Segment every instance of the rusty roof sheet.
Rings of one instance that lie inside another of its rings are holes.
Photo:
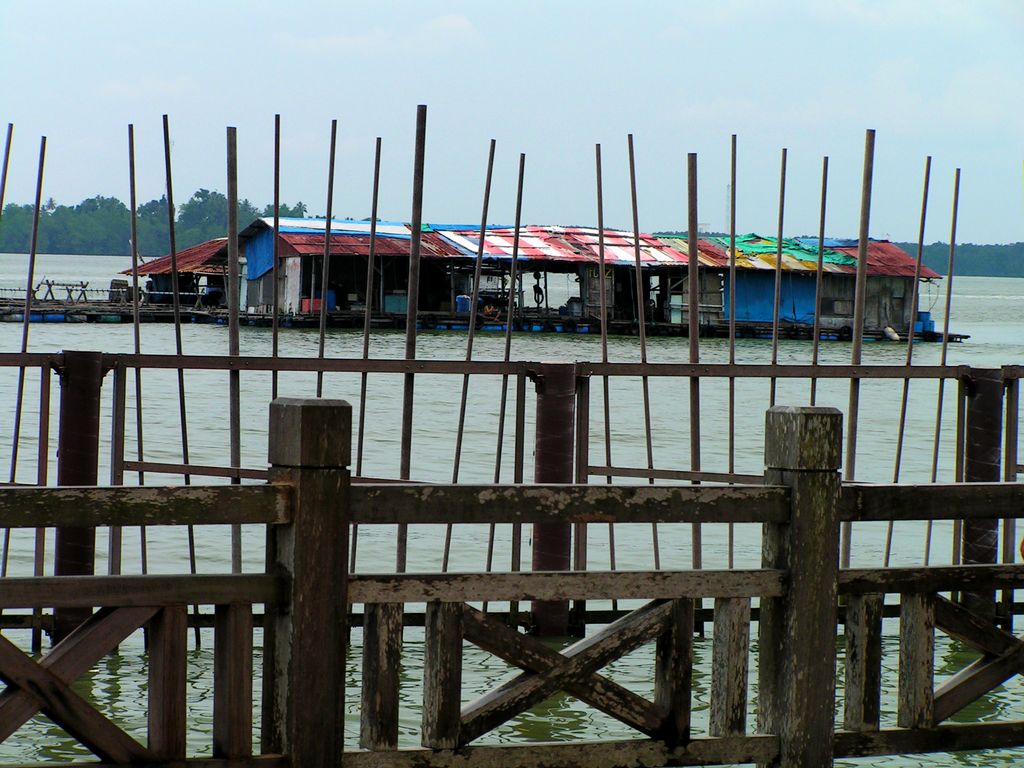
[[[218,238],[179,251],[176,256],[178,272],[209,275],[224,275],[227,270],[227,238]],[[138,265],[138,271],[140,275],[171,274],[171,256],[169,254]],[[122,274],[132,274],[132,269],[122,270]]]

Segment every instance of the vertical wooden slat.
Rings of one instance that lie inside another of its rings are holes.
[[[124,457],[126,380],[128,374],[122,362],[114,365],[111,440],[110,485],[115,486],[123,486],[124,472],[123,465]],[[113,575],[121,574],[122,548],[122,527],[112,525],[109,530],[108,549],[108,574]]]
[[[715,600],[712,660],[712,681],[709,732],[710,736],[727,736],[744,735],[746,726],[748,662],[750,618],[750,598],[719,598]]]
[[[462,603],[431,602],[426,605],[422,726],[422,746],[435,749],[452,749],[458,746],[460,735],[460,723],[463,633],[462,628]]]
[[[403,641],[403,605],[399,603],[382,604],[366,604],[364,608],[363,631],[362,706],[360,717],[359,747],[372,750],[394,750],[398,744],[400,667]]]
[[[148,746],[155,755],[167,759],[184,758],[186,750],[186,690],[187,614],[185,605],[164,607],[149,624],[148,648],[149,654],[149,678],[148,699],[149,703]]]
[[[934,689],[933,685],[935,621],[934,596],[927,594],[902,594],[901,599],[900,624],[899,690],[898,725],[905,728],[929,728],[934,726]]]
[[[587,484],[589,480],[589,435],[590,413],[590,377],[579,377],[577,380],[575,480],[576,484]],[[573,523],[573,569],[579,571],[587,571],[588,549],[588,523]],[[586,601],[577,599],[572,602],[570,621],[570,635],[574,637],[584,637],[586,630]]]
[[[691,720],[691,687],[693,654],[694,600],[687,598],[674,599],[666,628],[658,637],[656,645],[655,676],[655,704],[661,711],[664,717],[660,738],[673,745],[689,741]]]
[[[42,366],[40,372],[40,396],[37,467],[37,485],[44,486],[48,483],[49,435],[51,378],[51,372],[49,366]],[[44,569],[46,542],[46,528],[35,528],[34,545],[33,576],[43,576]],[[33,611],[31,646],[32,652],[38,654],[42,646],[42,609],[37,607]]]
[[[253,675],[253,621],[251,605],[246,604],[216,605],[215,616],[213,732],[213,757],[231,759],[247,757],[252,754]]]
[[[882,613],[885,596],[881,594],[847,595],[845,632],[846,638],[846,671],[844,695],[844,729],[852,731],[870,731],[879,729],[881,687]]]
[[[1004,463],[1003,478],[1004,482],[1016,482],[1017,478],[1018,451],[1019,397],[1019,381],[1015,378],[1005,378],[1005,428],[1003,458]],[[1010,564],[1016,562],[1017,555],[1016,522],[1014,518],[1007,518],[1002,521],[1002,562]],[[1014,589],[1005,589],[1001,594],[1002,610],[1002,626],[1007,631],[1013,634],[1013,611]]]

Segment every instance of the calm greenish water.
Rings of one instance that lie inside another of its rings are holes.
[[[993,367],[1024,362],[1024,279],[957,278],[955,284],[951,330],[972,335],[970,342],[949,347],[949,363]],[[450,481],[461,377],[420,376],[416,380],[412,476],[419,481]],[[140,638],[135,636],[78,682],[77,688],[138,738],[145,740],[146,667]],[[856,479],[885,482],[892,480],[902,381],[865,382],[862,386]],[[488,736],[483,742],[633,737],[632,731],[569,697],[558,696]],[[227,374],[212,372],[186,373],[191,461],[226,465],[228,453]],[[369,377],[364,475],[398,476],[402,376],[379,374]],[[460,481],[491,482],[494,470],[501,377],[472,378]],[[657,468],[689,468],[687,381],[651,379],[652,443]],[[154,461],[181,461],[174,372],[146,371],[143,376],[146,459]],[[639,467],[647,464],[640,381],[626,378],[611,381],[612,463]],[[937,384],[912,382],[901,481],[920,482],[930,478]],[[128,352],[133,348],[131,324],[32,324],[29,350],[79,349]],[[736,472],[762,472],[763,419],[768,403],[768,381],[741,381],[737,383]],[[196,755],[209,755],[212,705],[212,634],[204,633],[202,646],[189,654],[190,747]],[[242,453],[244,466],[265,466],[270,374],[242,373]],[[711,379],[701,385],[702,469],[727,469],[727,382]],[[81,757],[84,753],[42,717],[0,746],[0,761]],[[515,360],[600,360],[598,336],[516,335],[512,347]],[[86,279],[99,287],[129,264],[122,258],[41,256],[36,277]],[[418,744],[422,630],[406,630],[402,722],[404,744]],[[955,720],[1024,719],[1024,688],[1016,678],[962,712]],[[503,662],[467,645],[463,694],[466,701],[515,674]],[[149,530],[149,571],[171,573],[187,568],[185,532]],[[652,568],[651,526],[616,526],[616,564],[623,569]],[[18,481],[35,480],[38,372],[27,378]],[[358,570],[386,570],[394,560],[394,530],[381,527],[360,530]],[[644,696],[653,693],[652,652],[646,647],[609,666],[609,676]],[[863,764],[918,765],[1004,765],[1024,760],[1024,750],[999,753],[872,760]],[[476,526],[458,526],[451,555],[454,570],[484,570],[486,530]],[[440,570],[441,532],[438,526],[413,526],[410,532],[410,570]],[[0,464],[5,480],[10,459],[16,371],[0,369]],[[697,639],[694,692],[695,734],[706,733],[711,640]],[[687,568],[692,560],[689,526],[659,526],[662,567]],[[222,325],[187,325],[182,329],[186,354],[227,354],[227,329]],[[197,543],[200,572],[229,571],[227,530],[202,529]],[[897,623],[886,621],[883,725],[895,726]],[[885,527],[864,523],[854,529],[854,566],[881,565]],[[905,523],[896,527],[893,564],[920,564],[924,551],[923,524]],[[422,333],[417,350],[420,358],[463,359],[465,334]],[[946,387],[939,467],[939,480],[951,480],[955,384]],[[736,567],[757,566],[760,561],[760,527],[736,526]],[[725,567],[728,558],[726,525],[704,526],[704,567]],[[282,329],[281,355],[307,357],[317,355],[316,331]],[[968,663],[970,654],[938,635],[936,683]],[[604,463],[601,386],[591,387],[591,461]],[[356,358],[362,353],[360,332],[328,331],[327,356]],[[358,407],[359,375],[328,374],[323,395],[348,400]],[[686,340],[651,338],[647,356],[654,362],[686,361]],[[153,324],[141,327],[144,352],[173,353],[173,327]],[[10,574],[31,574],[31,532],[14,533]],[[903,364],[906,348],[899,343],[866,344],[864,363]],[[25,256],[0,255],[0,288],[24,286]],[[262,570],[263,531],[255,527],[244,530],[245,570]],[[242,328],[242,355],[270,355],[270,329]],[[281,374],[281,395],[311,396],[316,390],[314,374]],[[607,527],[595,526],[588,536],[591,568],[608,567]],[[404,336],[379,332],[373,337],[372,357],[403,357]],[[769,362],[770,341],[742,340],[736,345],[739,363]],[[848,383],[821,381],[817,403],[847,409]],[[777,403],[799,405],[808,403],[808,381],[779,381]],[[951,526],[936,523],[931,559],[934,564],[950,561]],[[782,341],[779,352],[782,363],[809,363],[810,342]],[[609,354],[613,361],[639,360],[637,339],[610,339]],[[503,338],[484,333],[476,341],[476,359],[501,359]],[[125,573],[140,571],[138,531],[125,531]],[[701,361],[725,362],[729,351],[725,339],[701,341]],[[0,352],[19,350],[21,325],[0,322]],[[822,363],[849,363],[850,344],[823,343]],[[510,557],[510,530],[500,526],[495,551],[496,568],[507,568]],[[101,462],[109,455],[110,383],[103,398]],[[511,478],[512,386],[501,479]],[[129,384],[127,456],[134,457],[134,386]],[[915,363],[938,363],[939,345],[916,345]],[[55,461],[57,386],[55,382],[51,422],[51,483]],[[348,702],[358,702],[359,670],[350,661]],[[942,296],[925,292],[921,308],[932,306],[941,327]],[[527,407],[527,445],[532,445],[534,397],[530,392]],[[355,744],[358,713],[350,706],[347,736]],[[359,660],[361,635],[354,632],[350,659]],[[180,483],[180,478],[150,476],[146,482]],[[26,646],[28,637],[11,632],[12,640]],[[532,459],[527,450],[526,478],[532,476]],[[97,549],[106,552],[105,534],[101,531]]]

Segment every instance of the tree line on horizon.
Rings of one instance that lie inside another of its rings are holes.
[[[51,197],[41,208],[36,252],[83,255],[130,255],[130,209],[116,197],[95,196],[74,205],[60,205]],[[214,238],[226,236],[228,221],[228,202],[225,194],[200,188],[184,203],[177,207],[175,222],[175,241],[178,251]],[[169,227],[166,195],[138,206],[136,224],[139,254],[145,258],[169,254]],[[9,203],[3,209],[0,219],[0,253],[26,253],[30,250],[34,205]],[[238,223],[243,228],[258,217],[273,216],[273,205],[267,205],[261,210],[247,199],[238,201]],[[305,217],[308,207],[301,201],[291,206],[281,204],[279,212],[281,217]]]
[[[95,196],[74,205],[59,205],[52,197],[42,206],[37,247],[39,253],[130,255],[130,210],[116,197]],[[224,193],[199,188],[185,203],[177,206],[175,222],[176,247],[180,250],[226,234],[228,204]],[[1010,244],[957,243],[953,273],[962,275],[1024,277],[1024,241]],[[143,257],[163,256],[169,252],[169,231],[166,195],[137,207],[138,250]],[[0,219],[0,253],[27,253],[30,249],[34,206],[11,203],[4,207]],[[923,263],[940,274],[945,274],[948,263],[949,243],[936,242],[923,247]],[[238,202],[238,223],[243,228],[255,218],[273,216],[273,206],[269,204],[260,209],[246,198]],[[291,206],[281,204],[280,217],[306,217],[309,208],[301,201]],[[916,256],[916,243],[894,242],[912,257]],[[685,231],[659,233],[686,236]]]

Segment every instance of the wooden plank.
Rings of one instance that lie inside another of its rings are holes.
[[[423,697],[421,740],[422,746],[434,749],[453,749],[460,745],[460,716],[462,685],[463,607],[461,603],[432,602],[427,604],[425,622]]]
[[[669,599],[677,597],[775,597],[782,594],[785,572],[779,569],[754,570],[567,572],[354,575],[349,580],[349,603],[446,601],[451,602],[543,599],[554,600],[577,599],[591,600],[624,599]]]
[[[898,717],[898,726],[905,728],[931,728],[935,723],[933,681],[934,657],[934,605],[932,596],[925,594],[902,594],[901,599]]]
[[[1024,518],[1024,484],[994,483],[960,483],[911,485],[903,484],[847,484],[843,486],[839,518],[845,521],[934,520],[1006,518]]]
[[[280,598],[281,582],[277,576],[261,574],[242,575],[112,576],[19,577],[4,579],[4,587],[0,594],[0,609],[12,608],[105,606],[153,606],[180,604],[273,603]]]
[[[151,768],[287,768],[292,766],[289,756],[277,754],[263,754],[229,761],[221,758],[190,758],[169,763],[164,762],[146,763]],[[94,761],[88,762],[61,763],[62,768],[122,768],[108,763],[98,763]],[[42,764],[33,764],[21,768],[42,768]]]
[[[154,755],[164,759],[184,758],[186,749],[186,698],[187,610],[185,605],[176,605],[163,608],[149,624],[148,645],[149,663],[148,704],[149,708],[148,731],[148,744]]]
[[[880,724],[882,636],[882,622],[884,602],[884,595],[880,594],[850,595],[846,607],[845,635],[846,655],[844,697],[844,729],[854,731],[877,730]]]
[[[911,367],[892,365],[857,365],[749,364],[632,363],[622,362],[609,363],[578,361],[577,366],[577,375],[642,376],[704,377],[721,378],[768,378],[871,379],[936,379],[941,378],[956,379],[970,372],[969,366],[941,366],[915,365]]]
[[[359,746],[365,749],[376,750],[391,750],[397,748],[399,724],[399,694],[403,640],[403,626],[402,605],[397,603],[366,604],[364,609],[363,630],[362,684]]]
[[[82,744],[103,760],[122,763],[136,762],[154,759],[154,753],[146,749],[104,717],[51,671],[36,663],[4,637],[0,635],[0,680],[31,695],[40,710]]]
[[[253,698],[253,618],[251,605],[247,604],[216,605],[215,614],[213,732],[213,757],[234,759],[248,757],[252,752]]]
[[[81,526],[196,525],[240,523],[247,524],[280,524],[288,521],[291,489],[282,485],[231,486],[63,487],[58,488],[12,487],[0,489],[0,517],[7,528]]]
[[[665,766],[691,766],[723,764],[769,763],[778,756],[778,740],[776,736],[761,735],[745,737],[696,738],[685,744],[670,746],[659,740],[639,739],[616,741],[480,746],[463,748],[457,751],[437,751],[422,749],[404,749],[383,754],[370,752],[345,752],[344,764],[350,768],[520,768],[524,766],[558,766],[562,768],[622,768],[636,766],[647,768],[661,768]]]
[[[570,485],[466,485],[448,486],[412,484],[408,485],[365,485],[353,490],[353,522],[361,524],[469,523],[622,522],[783,522],[788,518],[788,490],[762,486],[725,486],[721,487]]]
[[[638,467],[628,467],[608,465],[589,465],[587,468],[589,477],[600,476],[647,478],[713,482],[758,485],[762,485],[764,480],[763,475],[701,471]]]
[[[712,671],[709,734],[713,736],[730,736],[743,735],[746,729],[750,618],[750,598],[720,598],[715,601],[712,652]]]
[[[978,660],[944,683],[934,694],[934,722],[941,722],[1015,675],[1024,672],[1024,643],[1019,643],[1017,647],[995,657],[986,656]]]
[[[958,591],[971,588],[991,587],[996,588],[1024,586],[1024,565],[961,565],[956,566],[891,568],[887,569],[845,569],[839,572],[839,590],[840,594],[887,593],[932,593],[942,591]]]
[[[38,662],[41,667],[47,670],[63,683],[70,684],[87,671],[101,658],[116,648],[121,642],[152,617],[157,609],[153,608],[102,608],[93,615],[56,646]],[[16,687],[9,687],[0,694],[0,744],[37,713],[39,704],[28,692]]]
[[[691,715],[691,690],[693,667],[694,600],[685,598],[671,600],[671,609],[663,631],[657,638],[655,657],[655,684],[654,701],[663,720],[656,736],[672,746],[690,741]]]
[[[950,636],[981,652],[992,655],[1001,655],[1018,647],[1020,640],[1008,632],[999,629],[962,606],[939,596],[935,597],[935,622],[937,627]]]
[[[528,671],[539,673],[555,672],[565,663],[565,657],[536,638],[522,634],[492,616],[465,605],[464,610],[464,630],[466,639],[507,662]],[[661,731],[664,715],[655,705],[594,671],[590,676],[563,679],[564,691],[648,735],[653,735]]]
[[[204,476],[260,480],[269,480],[270,472],[266,469],[231,467],[226,467],[188,463],[158,462],[148,461],[128,460],[123,463],[125,471],[160,474]]]
[[[574,644],[563,652],[564,661],[543,673],[524,673],[480,697],[463,709],[460,742],[468,743],[565,687],[567,681],[583,681],[611,661],[626,654],[659,635],[671,610],[671,603],[656,601],[636,610],[597,633]],[[466,621],[468,635],[470,621]]]
[[[1009,722],[945,725],[927,729],[888,729],[872,732],[840,732],[836,734],[834,756],[838,758],[866,757],[899,754],[950,752],[983,749],[994,749],[1018,747],[1024,742],[1024,721]]]

